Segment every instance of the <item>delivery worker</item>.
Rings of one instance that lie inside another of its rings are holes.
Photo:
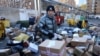
[[[82,23],[82,28],[86,28],[87,24],[86,25],[86,20],[83,20]]]
[[[86,20],[81,20],[83,21],[80,20],[77,24],[78,27],[81,28],[87,28],[88,26],[88,21]]]
[[[37,26],[37,27],[41,34],[41,36],[43,40],[48,39],[52,39],[54,37],[54,33],[56,33],[56,30],[57,26],[56,28],[55,15],[55,10],[54,6],[50,5],[49,5],[46,10],[47,13],[45,13],[47,14],[41,17],[39,22]]]

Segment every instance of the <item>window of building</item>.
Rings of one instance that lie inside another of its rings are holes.
[[[33,4],[31,3],[33,2],[29,2],[29,5]]]

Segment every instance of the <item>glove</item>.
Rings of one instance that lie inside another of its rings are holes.
[[[53,33],[49,33],[48,35],[50,40],[51,39],[55,36],[54,35]]]

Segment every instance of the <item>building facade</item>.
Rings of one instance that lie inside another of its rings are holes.
[[[0,7],[5,7],[18,8],[23,8],[30,9],[34,9],[34,0],[0,0]]]
[[[76,5],[75,0],[57,0],[58,2],[63,3],[67,5],[72,5],[70,6],[76,7]],[[57,5],[55,5],[57,11],[70,12],[70,8],[68,7]]]
[[[87,0],[87,11],[93,14],[100,14],[100,0]]]

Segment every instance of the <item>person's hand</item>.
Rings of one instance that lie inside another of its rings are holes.
[[[55,36],[54,35],[53,33],[49,33],[48,35],[50,40],[51,39]]]

